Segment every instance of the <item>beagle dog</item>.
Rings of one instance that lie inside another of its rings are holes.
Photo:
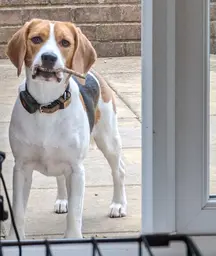
[[[83,203],[85,184],[85,170],[83,164],[92,138],[109,163],[112,173],[114,188],[109,217],[125,217],[127,204],[124,181],[125,170],[121,155],[121,140],[118,129],[115,100],[112,91],[104,79],[95,71],[91,68],[97,57],[96,53],[90,42],[81,31],[73,23],[36,19],[32,19],[14,34],[8,44],[7,55],[17,69],[17,73],[19,77],[24,63],[26,76],[19,88],[19,93],[13,109],[9,130],[9,141],[15,161],[13,172],[13,211],[18,231],[21,239],[25,239],[24,218],[31,186],[33,169],[47,176],[55,176],[57,180],[57,197],[54,207],[56,213],[68,213],[65,235],[66,238],[82,238],[82,223]],[[62,73],[61,68],[69,68],[86,75],[83,83],[77,77],[73,76],[67,79],[68,74]],[[15,239],[15,232],[11,224],[8,239]]]

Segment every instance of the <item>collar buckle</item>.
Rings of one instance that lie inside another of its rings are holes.
[[[52,104],[50,104],[50,103],[48,104],[43,104],[39,105],[39,112],[42,113],[44,112],[43,107],[47,107]]]

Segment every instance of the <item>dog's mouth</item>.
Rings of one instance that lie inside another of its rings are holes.
[[[61,71],[54,69],[49,69],[39,66],[35,66],[32,72],[32,78],[35,79],[37,77],[41,77],[45,78],[46,81],[52,80],[50,79],[53,78],[57,80],[57,82],[61,82],[62,78],[61,73]]]

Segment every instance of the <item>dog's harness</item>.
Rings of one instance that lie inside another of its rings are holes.
[[[36,113],[34,112],[38,111],[42,113],[53,113],[60,109],[64,109],[70,104],[71,100],[71,94],[69,90],[69,84],[67,87],[63,95],[61,96],[56,100],[46,105],[40,104],[35,100],[29,92],[27,88],[27,85],[25,85],[25,90],[20,92],[19,97],[20,95],[20,100],[24,108],[31,114]]]

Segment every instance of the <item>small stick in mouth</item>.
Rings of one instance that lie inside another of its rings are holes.
[[[42,67],[37,67],[41,70],[44,71],[53,72],[57,72],[55,73],[60,72],[68,73],[68,74],[76,76],[80,78],[85,79],[85,75],[75,71],[71,69],[65,68],[61,68],[53,70],[50,70],[46,68]],[[34,73],[33,76],[36,76]]]
[[[66,68],[62,68],[54,69],[55,70],[45,68],[40,66],[41,67],[36,67],[34,70],[34,72],[32,76],[33,79],[35,79],[36,75],[36,70],[38,69],[42,71],[49,72],[56,72],[54,73],[61,72],[67,73],[69,74],[68,78],[69,80],[70,75],[73,75],[83,79],[85,79],[85,75],[70,69]]]
[[[72,75],[76,76],[80,78],[85,79],[85,75],[82,74],[73,70],[66,68],[61,68],[56,71],[61,71],[69,74]]]

